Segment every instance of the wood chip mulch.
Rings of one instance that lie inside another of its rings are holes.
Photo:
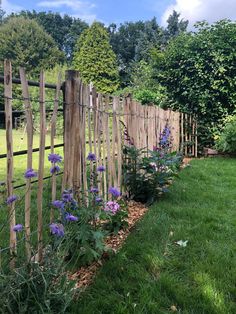
[[[128,224],[128,228],[125,230],[120,230],[117,235],[109,236],[106,240],[106,246],[112,250],[115,254],[121,248],[124,242],[130,233],[131,230],[138,220],[147,212],[148,208],[143,204],[132,201],[128,202],[128,218],[127,220]],[[105,253],[102,259],[93,263],[86,267],[82,267],[75,273],[70,276],[72,280],[76,281],[76,288],[82,289],[84,290],[87,286],[91,284],[95,276],[97,271],[102,265],[106,260],[109,255]]]

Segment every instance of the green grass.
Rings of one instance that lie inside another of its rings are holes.
[[[24,183],[25,181],[23,176],[25,171],[27,168],[27,155],[14,156],[14,181],[15,181],[14,185],[18,185]],[[13,148],[14,152],[27,149],[27,135],[21,130],[13,130]],[[5,130],[0,129],[0,154],[6,154],[6,139]],[[0,182],[6,182],[6,158],[2,158],[4,159],[0,159]],[[38,168],[39,156],[39,152],[33,152],[33,169],[37,170]],[[48,162],[47,157],[51,150],[45,150],[45,176],[48,172],[50,167],[50,163]],[[34,134],[34,139],[33,148],[39,148],[39,134]],[[63,147],[55,148],[55,152],[63,156]],[[50,146],[50,134],[47,134],[46,139],[46,146]],[[55,144],[63,143],[62,137],[55,138]]]
[[[178,313],[211,314],[219,314],[236,313],[236,195],[235,191],[236,181],[235,171],[236,165],[235,159],[214,158],[216,159],[196,160],[192,161],[191,166],[183,170],[171,188],[170,193],[157,203],[153,205],[143,219],[136,226],[119,253],[106,262],[97,275],[95,281],[92,286],[82,293],[79,299],[73,306],[70,313],[95,314],[119,314],[144,313],[148,314],[173,313],[170,308],[173,304],[177,307]],[[188,240],[187,248],[181,247],[175,244],[179,240]]]

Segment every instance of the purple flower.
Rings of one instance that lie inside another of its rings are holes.
[[[62,162],[60,161],[62,161],[62,157],[60,155],[52,153],[53,154],[49,154],[48,156],[48,160],[52,163]]]
[[[90,152],[87,157],[87,160],[92,161],[96,161],[96,155],[95,154]]]
[[[59,237],[63,237],[64,235],[65,234],[63,225],[61,224],[60,224],[53,223],[49,225],[50,229],[52,234],[57,236]]]
[[[104,172],[106,168],[104,167],[106,166],[101,165],[99,167],[98,165],[97,171],[100,172]]]
[[[102,198],[101,197],[97,197],[96,196],[95,201],[98,203],[102,202]]]
[[[78,221],[78,217],[75,216],[71,214],[67,214],[65,218],[67,221]]]
[[[54,166],[50,168],[50,173],[53,174],[58,173],[60,171],[60,167],[58,165],[54,165]]]
[[[18,200],[18,196],[14,195],[12,195],[8,197],[6,202],[7,202],[8,205],[11,204],[17,200]]]
[[[63,201],[58,200],[54,200],[52,203],[52,205],[56,207],[56,208],[60,208],[60,209],[64,207],[64,205]]]
[[[119,197],[121,195],[120,191],[116,188],[114,187],[110,187],[108,191],[110,193],[115,197]]]
[[[23,225],[21,224],[15,224],[17,225],[13,226],[12,230],[16,232],[21,232],[23,229]]]
[[[98,193],[99,192],[98,188],[94,187],[93,186],[90,190],[91,193]]]
[[[73,194],[69,191],[64,191],[62,194],[62,200],[65,202],[69,202],[73,201]]]
[[[37,173],[31,168],[29,169],[27,169],[24,176],[25,176],[26,179],[33,178],[33,177],[37,177]]]
[[[105,206],[104,211],[111,212],[113,214],[114,214],[119,210],[120,206],[117,202],[113,201],[108,201]]]

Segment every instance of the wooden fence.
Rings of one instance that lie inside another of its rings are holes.
[[[98,187],[102,196],[106,199],[108,188],[114,186],[122,190],[122,150],[123,144],[130,145],[130,139],[137,148],[147,148],[152,150],[154,146],[159,146],[160,135],[166,125],[170,128],[173,145],[173,150],[181,151],[186,155],[197,156],[196,123],[192,116],[169,110],[164,110],[155,106],[144,106],[135,101],[130,97],[115,97],[100,94],[90,85],[83,84],[77,71],[67,71],[64,85],[64,170],[61,190],[71,187],[78,197],[86,202],[86,197],[89,193],[91,173],[95,167],[105,165],[106,171],[99,174]],[[46,122],[45,95],[46,85],[43,72],[41,72],[39,86],[40,130],[39,163],[38,168],[37,217],[37,257],[40,262],[42,258],[43,246],[43,203],[45,151]],[[6,123],[7,161],[6,165],[7,169],[7,198],[14,194],[13,178],[14,160],[12,128],[12,82],[13,84],[11,65],[10,61],[4,61],[4,94]],[[20,72],[20,80],[25,111],[27,140],[27,169],[32,169],[33,147],[33,119],[30,93],[25,71],[21,67]],[[31,226],[32,179],[26,179],[25,196],[24,226],[25,230],[25,244],[27,260],[32,257]],[[14,267],[17,245],[16,234],[13,230],[13,226],[17,223],[14,202],[8,205],[10,240],[11,266]],[[52,117],[50,122],[51,128],[51,153],[54,153],[57,115],[58,111],[59,95],[62,85],[60,74],[55,89],[55,96]],[[56,200],[56,174],[51,175],[51,200]],[[93,165],[87,158],[89,153],[94,153],[97,159]],[[54,213],[51,208],[49,222],[53,221]],[[124,134],[129,135],[129,142]]]

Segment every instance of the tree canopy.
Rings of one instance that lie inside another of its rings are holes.
[[[80,19],[78,18],[74,18],[66,14],[62,16],[61,14],[52,12],[37,12],[35,10],[31,11],[22,11],[18,13],[13,13],[5,19],[6,21],[14,17],[23,17],[35,20],[41,25],[48,34],[51,35],[57,44],[59,49],[65,53],[67,60],[71,60],[75,44],[78,38],[85,29],[88,28],[88,24]]]
[[[36,21],[21,17],[15,17],[4,23],[0,27],[0,56],[1,60],[10,59],[15,69],[20,66],[24,66],[28,72],[34,74],[39,72],[40,68],[48,69],[53,67],[64,59],[63,53],[59,51],[55,42],[50,35],[45,32],[42,27],[38,25]]]
[[[94,22],[89,29],[85,30],[82,34],[77,43],[74,55],[73,62],[74,67],[80,71],[82,79],[87,83],[92,82],[99,92],[110,93],[114,92],[118,86],[118,69],[116,61],[116,57],[109,42],[109,37],[108,33],[102,24],[97,22]]]

